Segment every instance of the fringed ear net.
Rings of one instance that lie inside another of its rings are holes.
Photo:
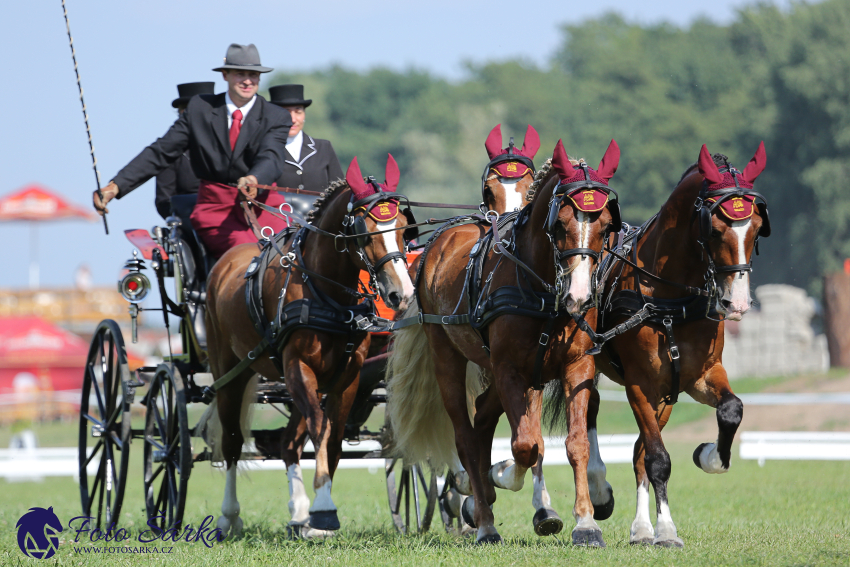
[[[372,193],[368,186],[365,183],[360,169],[356,157],[354,157],[347,170],[345,178],[356,199],[360,199]]]
[[[597,174],[607,182],[611,179],[617,170],[620,158],[620,150],[618,145],[615,140],[612,139],[601,161],[597,170]]]
[[[698,163],[698,168],[700,172],[710,184],[716,184],[723,181],[723,176],[719,173],[718,169],[711,156],[705,144],[701,148]]]
[[[553,153],[552,165],[558,174],[560,179],[564,180],[572,178],[576,173],[575,169],[571,164],[563,145],[562,140],[559,140]]]
[[[489,134],[485,142],[485,147],[491,160],[502,152],[502,136],[500,124],[494,127]]]
[[[388,154],[388,157],[385,171],[386,175],[385,183],[386,185],[386,191],[391,192],[395,192],[398,186],[400,179],[400,171],[397,163],[391,154]]]
[[[747,182],[752,184],[755,180],[762,172],[766,165],[766,155],[764,143],[762,140],[755,154],[742,173],[742,178]]]
[[[533,159],[540,147],[540,139],[536,130],[530,125],[528,125],[525,135],[521,152],[526,157]]]

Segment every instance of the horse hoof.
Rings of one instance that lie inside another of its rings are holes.
[[[328,531],[335,531],[340,529],[340,524],[336,510],[326,511],[311,512],[308,522],[309,526],[317,530]]]
[[[545,507],[537,510],[533,517],[533,525],[535,533],[539,536],[546,536],[560,533],[563,527],[563,522],[555,510]]]
[[[577,529],[572,531],[572,541],[573,545],[587,547],[595,547],[604,548],[606,545],[603,539],[601,530],[583,529]]]
[[[336,531],[322,530],[313,528],[308,522],[303,524],[289,524],[287,527],[287,536],[289,540],[318,540],[332,537],[336,535]]]
[[[700,456],[704,448],[709,443],[702,443],[698,445],[693,454],[693,461],[697,468],[703,471],[700,461]]]
[[[684,548],[684,542],[679,538],[674,536],[663,540],[656,539],[652,542],[656,546],[668,548]]]
[[[476,545],[497,544],[502,544],[503,540],[501,536],[497,533],[491,534],[486,535],[479,539],[475,543]]]
[[[463,502],[461,509],[461,516],[465,524],[466,524],[473,528],[477,528],[474,518],[474,498],[468,496]]]
[[[630,545],[645,545],[649,546],[654,544],[654,537],[647,537],[643,538],[630,540]]]
[[[594,504],[593,519],[601,521],[610,518],[614,510],[615,502],[613,494],[613,489],[609,486],[609,499],[606,503],[599,505]]]
[[[220,516],[216,526],[221,532],[225,538],[233,538],[237,537],[241,534],[243,527],[243,520],[238,516],[232,521],[225,516]]]

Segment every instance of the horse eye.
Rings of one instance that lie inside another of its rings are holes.
[[[713,238],[717,238],[721,236],[721,232],[719,230],[712,228],[711,235]]]

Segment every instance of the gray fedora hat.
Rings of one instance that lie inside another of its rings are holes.
[[[238,70],[255,71],[261,73],[273,72],[273,68],[264,67],[260,63],[260,59],[259,52],[253,43],[246,46],[234,43],[229,46],[222,66],[213,69],[213,71]]]

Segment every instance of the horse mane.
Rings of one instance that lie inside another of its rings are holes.
[[[712,155],[713,162],[719,167],[729,167],[728,157],[721,153],[716,153]],[[684,178],[696,168],[698,167],[698,162],[695,162],[686,169],[682,175],[678,183],[681,183]]]
[[[338,179],[330,184],[326,190],[322,192],[322,193],[313,204],[313,208],[308,212],[305,219],[308,223],[313,224],[313,221],[317,219],[323,208],[331,198],[338,190],[348,188],[348,183],[343,179]]]
[[[537,190],[547,181],[552,169],[552,158],[548,158],[535,175],[533,181],[526,194],[526,199],[529,201],[533,201]],[[577,160],[570,158],[570,163],[574,166],[578,166],[582,163],[586,163],[583,157]]]

